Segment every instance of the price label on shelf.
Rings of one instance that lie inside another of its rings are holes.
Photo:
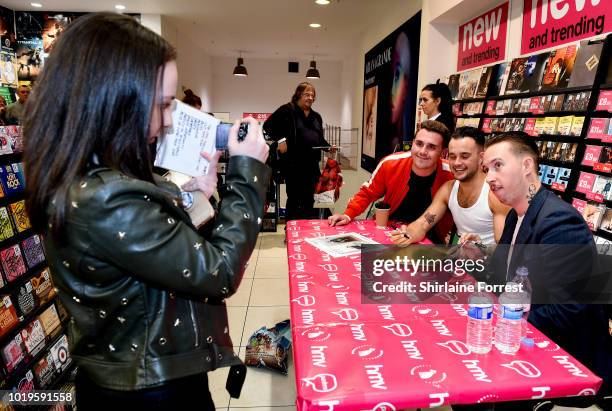
[[[574,198],[572,202],[572,206],[581,214],[583,214],[587,203],[586,202],[586,201],[580,199]]]
[[[587,145],[585,151],[582,162],[582,165],[593,167],[595,162],[598,161],[601,154],[602,147],[601,146],[597,146]]]
[[[597,104],[596,109],[597,110],[612,112],[612,90],[602,90],[599,95]]]
[[[563,184],[562,184],[555,182],[556,183],[552,183],[551,188],[558,191],[565,192],[566,190],[566,186]]]
[[[577,192],[588,193],[591,191],[596,177],[596,175],[590,173],[582,172],[581,171],[579,178],[579,179],[576,190]]]
[[[603,195],[598,193],[588,192],[586,194],[586,198],[589,200],[595,201],[601,203],[605,202],[604,201]]]
[[[606,133],[608,124],[608,119],[602,118],[592,118],[590,124],[589,129],[587,134],[587,138],[593,139],[597,139],[601,140]]]
[[[597,162],[593,164],[593,170],[606,173],[611,173],[612,171],[612,164],[608,163],[599,163]]]
[[[612,143],[612,135],[604,134],[601,139],[603,143]]]

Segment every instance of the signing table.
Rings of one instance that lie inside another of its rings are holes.
[[[467,314],[465,305],[449,303],[443,304],[362,304],[360,290],[361,258],[357,255],[334,259],[308,243],[305,239],[343,233],[358,233],[384,244],[390,243],[384,229],[376,228],[373,221],[357,221],[342,227],[329,227],[324,220],[289,221],[287,228],[287,248],[289,264],[291,313],[298,410],[396,410],[415,407],[433,407],[445,404],[463,404],[596,394],[602,380],[532,327],[529,335],[536,343],[530,347],[523,346],[516,355],[503,355],[494,348],[486,355],[472,354],[465,344]],[[439,296],[451,300],[449,296]]]

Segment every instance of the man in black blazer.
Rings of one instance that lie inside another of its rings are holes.
[[[533,287],[532,303],[528,321],[605,380],[600,394],[609,395],[612,372],[612,337],[608,328],[608,317],[603,304],[588,304],[593,301],[601,302],[604,297],[588,290],[602,291],[609,279],[597,276],[597,252],[591,232],[581,215],[570,205],[541,185],[538,176],[538,164],[537,149],[533,139],[523,132],[508,132],[489,140],[486,144],[483,163],[491,190],[502,203],[512,207],[506,218],[504,229],[493,259],[495,269],[493,275],[499,284],[511,280],[519,266],[526,266],[529,270],[529,277]]]

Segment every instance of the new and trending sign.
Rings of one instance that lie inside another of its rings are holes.
[[[465,23],[459,27],[459,44],[457,64],[457,71],[462,71],[471,68],[485,65],[504,60],[505,55],[508,21],[508,2],[506,2]]]

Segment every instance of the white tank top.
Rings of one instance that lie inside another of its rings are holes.
[[[489,185],[485,182],[477,200],[470,208],[464,208],[460,206],[457,199],[457,195],[459,187],[459,181],[455,181],[450,196],[448,205],[456,225],[458,234],[461,235],[468,233],[476,233],[481,239],[483,244],[488,245],[495,244],[493,222],[493,214],[490,209],[488,202],[489,190]]]

